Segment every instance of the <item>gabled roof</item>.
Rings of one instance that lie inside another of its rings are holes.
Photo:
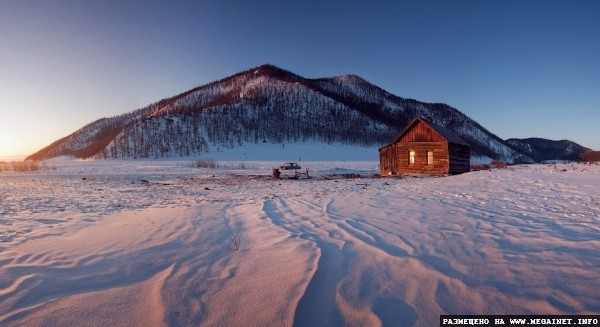
[[[445,127],[432,123],[432,122],[417,116],[396,136],[390,144],[396,143],[397,141],[419,121],[425,124],[431,128],[447,140],[448,142],[458,144],[469,146],[471,146],[453,131]]]

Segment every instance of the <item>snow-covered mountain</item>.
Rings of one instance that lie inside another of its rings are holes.
[[[579,161],[584,153],[591,151],[591,149],[582,146],[572,141],[566,140],[561,140],[557,141],[540,138],[529,138],[521,139],[511,138],[506,141],[531,158],[539,162],[550,160],[564,160]]]
[[[330,78],[308,79],[271,65],[263,65],[190,90],[129,113],[114,117],[101,119],[87,125],[72,134],[54,142],[27,158],[36,160],[62,156],[73,156],[83,158],[160,158],[194,156],[205,156],[248,148],[255,152],[281,145],[324,144],[333,147],[337,145],[352,149],[372,149],[372,159],[378,159],[377,148],[387,144],[415,115],[428,116],[435,123],[452,129],[471,145],[473,154],[511,162],[534,162],[533,158],[519,148],[501,139],[456,109],[445,104],[421,102],[396,96],[354,75],[349,75]],[[244,159],[258,159],[250,152]]]

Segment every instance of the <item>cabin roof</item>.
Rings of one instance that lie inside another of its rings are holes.
[[[458,144],[469,146],[464,140],[453,131],[445,127],[432,123],[432,122],[417,116],[396,136],[390,144],[393,144],[400,140],[404,134],[410,130],[418,121],[422,122],[434,130],[448,141],[448,142]]]

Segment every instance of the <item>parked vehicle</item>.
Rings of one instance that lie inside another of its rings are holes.
[[[283,170],[298,170],[302,168],[297,164],[298,163],[293,162],[287,162],[280,166],[280,169]]]

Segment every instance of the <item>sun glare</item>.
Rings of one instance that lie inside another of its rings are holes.
[[[3,127],[0,131],[0,161],[9,161],[22,160],[25,156],[25,152],[27,152],[23,150],[22,144],[18,143],[14,141],[15,138],[10,136],[6,130]]]

